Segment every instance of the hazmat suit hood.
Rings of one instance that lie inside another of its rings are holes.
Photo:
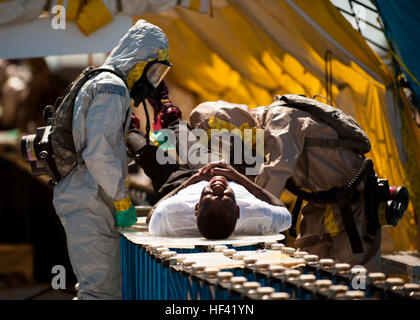
[[[213,128],[214,129],[220,129],[226,125],[230,128],[234,126],[239,128],[245,124],[249,127],[256,127],[257,124],[254,118],[251,116],[249,107],[243,104],[230,103],[222,100],[217,101],[212,101],[204,102],[195,107],[190,114],[189,123],[192,128],[200,128],[206,130]]]
[[[139,80],[147,63],[154,60],[158,60],[160,61],[169,59],[168,44],[167,38],[163,31],[158,27],[144,20],[139,20],[134,26],[130,28],[126,34],[121,38],[117,46],[112,51],[104,63],[103,67],[111,66],[113,68],[121,72],[126,77],[128,88],[131,89],[134,83]]]

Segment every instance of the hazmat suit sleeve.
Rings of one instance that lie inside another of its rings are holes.
[[[273,107],[268,114],[264,133],[265,139],[265,152],[267,159],[256,179],[256,183],[278,197],[282,194],[284,188],[287,180],[292,175],[298,160],[303,151],[305,135],[305,129],[307,125],[307,120],[298,117],[291,108]]]
[[[83,152],[82,157],[88,169],[94,180],[114,202],[121,202],[122,205],[127,206],[131,205],[129,198],[128,190],[125,182],[128,173],[124,134],[125,129],[124,124],[131,115],[130,102],[128,92],[124,85],[116,83],[111,83],[101,84],[99,83],[95,94],[88,109],[86,117],[86,146]]]

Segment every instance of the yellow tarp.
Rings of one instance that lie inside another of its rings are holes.
[[[392,86],[393,80],[390,72],[363,39],[328,1],[280,0],[227,1],[215,0],[211,17],[178,8],[158,14],[149,14],[141,17],[161,27],[168,36],[170,49],[170,58],[174,65],[168,76],[170,81],[196,95],[197,103],[220,99],[236,103],[243,103],[252,107],[270,104],[274,95],[288,93],[304,94],[310,97],[316,94],[326,95],[325,84],[325,54],[328,49],[331,53],[332,79],[332,95],[334,104],[355,117],[368,135],[373,147],[368,155],[374,162],[378,175],[389,180],[391,185],[408,185],[411,198],[420,197],[419,188],[409,183],[396,146],[396,142],[387,115],[385,94]],[[418,249],[418,232],[413,206],[411,205],[397,228],[383,228],[382,250],[409,250]],[[420,140],[420,133],[410,126],[406,136],[408,145]],[[420,151],[417,147],[416,151],[407,154],[411,160],[411,170],[419,174],[420,160],[411,159]]]

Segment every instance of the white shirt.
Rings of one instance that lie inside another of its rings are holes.
[[[199,201],[203,188],[209,181],[202,181],[185,188],[169,198],[164,200],[158,204],[151,218],[149,225],[149,234],[156,236],[196,236],[201,237],[197,227],[195,212],[195,206]],[[286,207],[271,205],[257,198],[253,195],[241,185],[234,182],[228,181],[229,185],[234,191],[237,204],[240,208],[240,216],[237,221],[234,232],[235,235],[255,235],[276,234],[290,228],[291,224],[291,216]]]

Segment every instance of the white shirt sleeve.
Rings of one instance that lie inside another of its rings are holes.
[[[292,220],[290,213],[286,207],[271,205],[257,198],[242,186],[231,181],[230,184],[235,193],[237,203],[240,208],[240,216],[237,222],[234,233],[239,234],[255,235],[274,234],[284,231],[290,228]]]
[[[190,236],[201,236],[198,230],[195,214],[195,206],[198,202],[200,198],[202,190],[207,183],[207,181],[202,181],[183,189],[173,196],[159,203],[154,212],[149,223],[149,234],[156,236],[167,236],[171,237]]]

